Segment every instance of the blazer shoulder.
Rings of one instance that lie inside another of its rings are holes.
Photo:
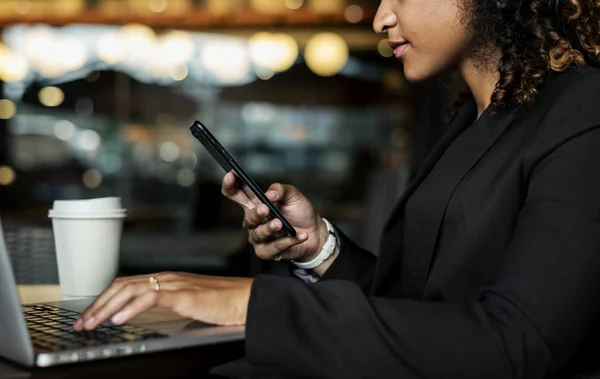
[[[535,130],[532,148],[538,152],[551,150],[574,137],[596,128],[600,126],[600,69],[588,67],[577,69],[571,69],[552,78],[541,88],[538,101],[546,108],[542,117]]]
[[[587,118],[592,122],[596,121],[600,121],[600,69],[593,67],[586,67],[584,68],[571,69],[563,73],[553,75],[546,84],[540,89],[540,97],[545,96],[549,96],[551,105],[548,110],[548,113],[555,117],[563,118],[570,117],[576,117],[582,121]]]

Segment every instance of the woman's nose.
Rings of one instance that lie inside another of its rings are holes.
[[[380,4],[374,19],[373,24],[373,28],[376,33],[385,33],[390,29],[396,26],[397,22],[397,18],[391,7],[391,0],[381,0]]]

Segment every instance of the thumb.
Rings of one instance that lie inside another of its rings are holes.
[[[278,183],[273,183],[266,192],[266,196],[273,202],[278,202],[282,204],[288,204],[299,199],[300,193],[294,186],[289,185],[285,185]]]

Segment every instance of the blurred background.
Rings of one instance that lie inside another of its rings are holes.
[[[283,268],[274,263],[265,264],[254,258],[241,225],[242,211],[219,195],[223,172],[189,132],[189,126],[196,118],[205,124],[265,190],[274,181],[297,185],[314,203],[322,214],[362,245],[376,252],[382,224],[421,160],[441,132],[438,117],[446,101],[449,86],[441,81],[414,88],[403,77],[401,63],[393,58],[384,36],[375,34],[371,26],[379,1],[358,0],[0,0],[0,20],[2,39],[0,46],[0,209],[8,239],[16,270],[22,270],[21,281],[55,281],[51,224],[47,216],[53,200],[121,196],[128,211],[123,238],[121,274],[174,270],[231,275],[249,275]]]

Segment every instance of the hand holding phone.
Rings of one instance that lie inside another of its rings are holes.
[[[283,228],[289,236],[295,237],[297,233],[293,226],[289,223],[281,213],[265,195],[263,191],[256,183],[234,159],[201,122],[195,121],[190,128],[192,135],[199,141],[226,172],[231,172],[235,175],[237,184],[246,195],[255,205],[264,204],[268,207],[270,216],[278,219],[283,223]]]
[[[299,262],[306,262],[312,260],[318,253],[328,237],[328,233],[325,224],[310,201],[294,186],[281,184],[272,184],[266,192],[269,199],[280,207],[281,211],[298,232],[297,237],[279,236],[282,226],[278,219],[269,222],[265,225],[261,225],[265,213],[269,212],[268,208],[264,205],[249,208],[244,204],[248,204],[249,200],[243,192],[236,186],[234,174],[229,173],[223,178],[222,191],[225,196],[244,207],[244,226],[249,230],[249,241],[252,245],[257,256],[264,260],[280,259],[293,260]]]

